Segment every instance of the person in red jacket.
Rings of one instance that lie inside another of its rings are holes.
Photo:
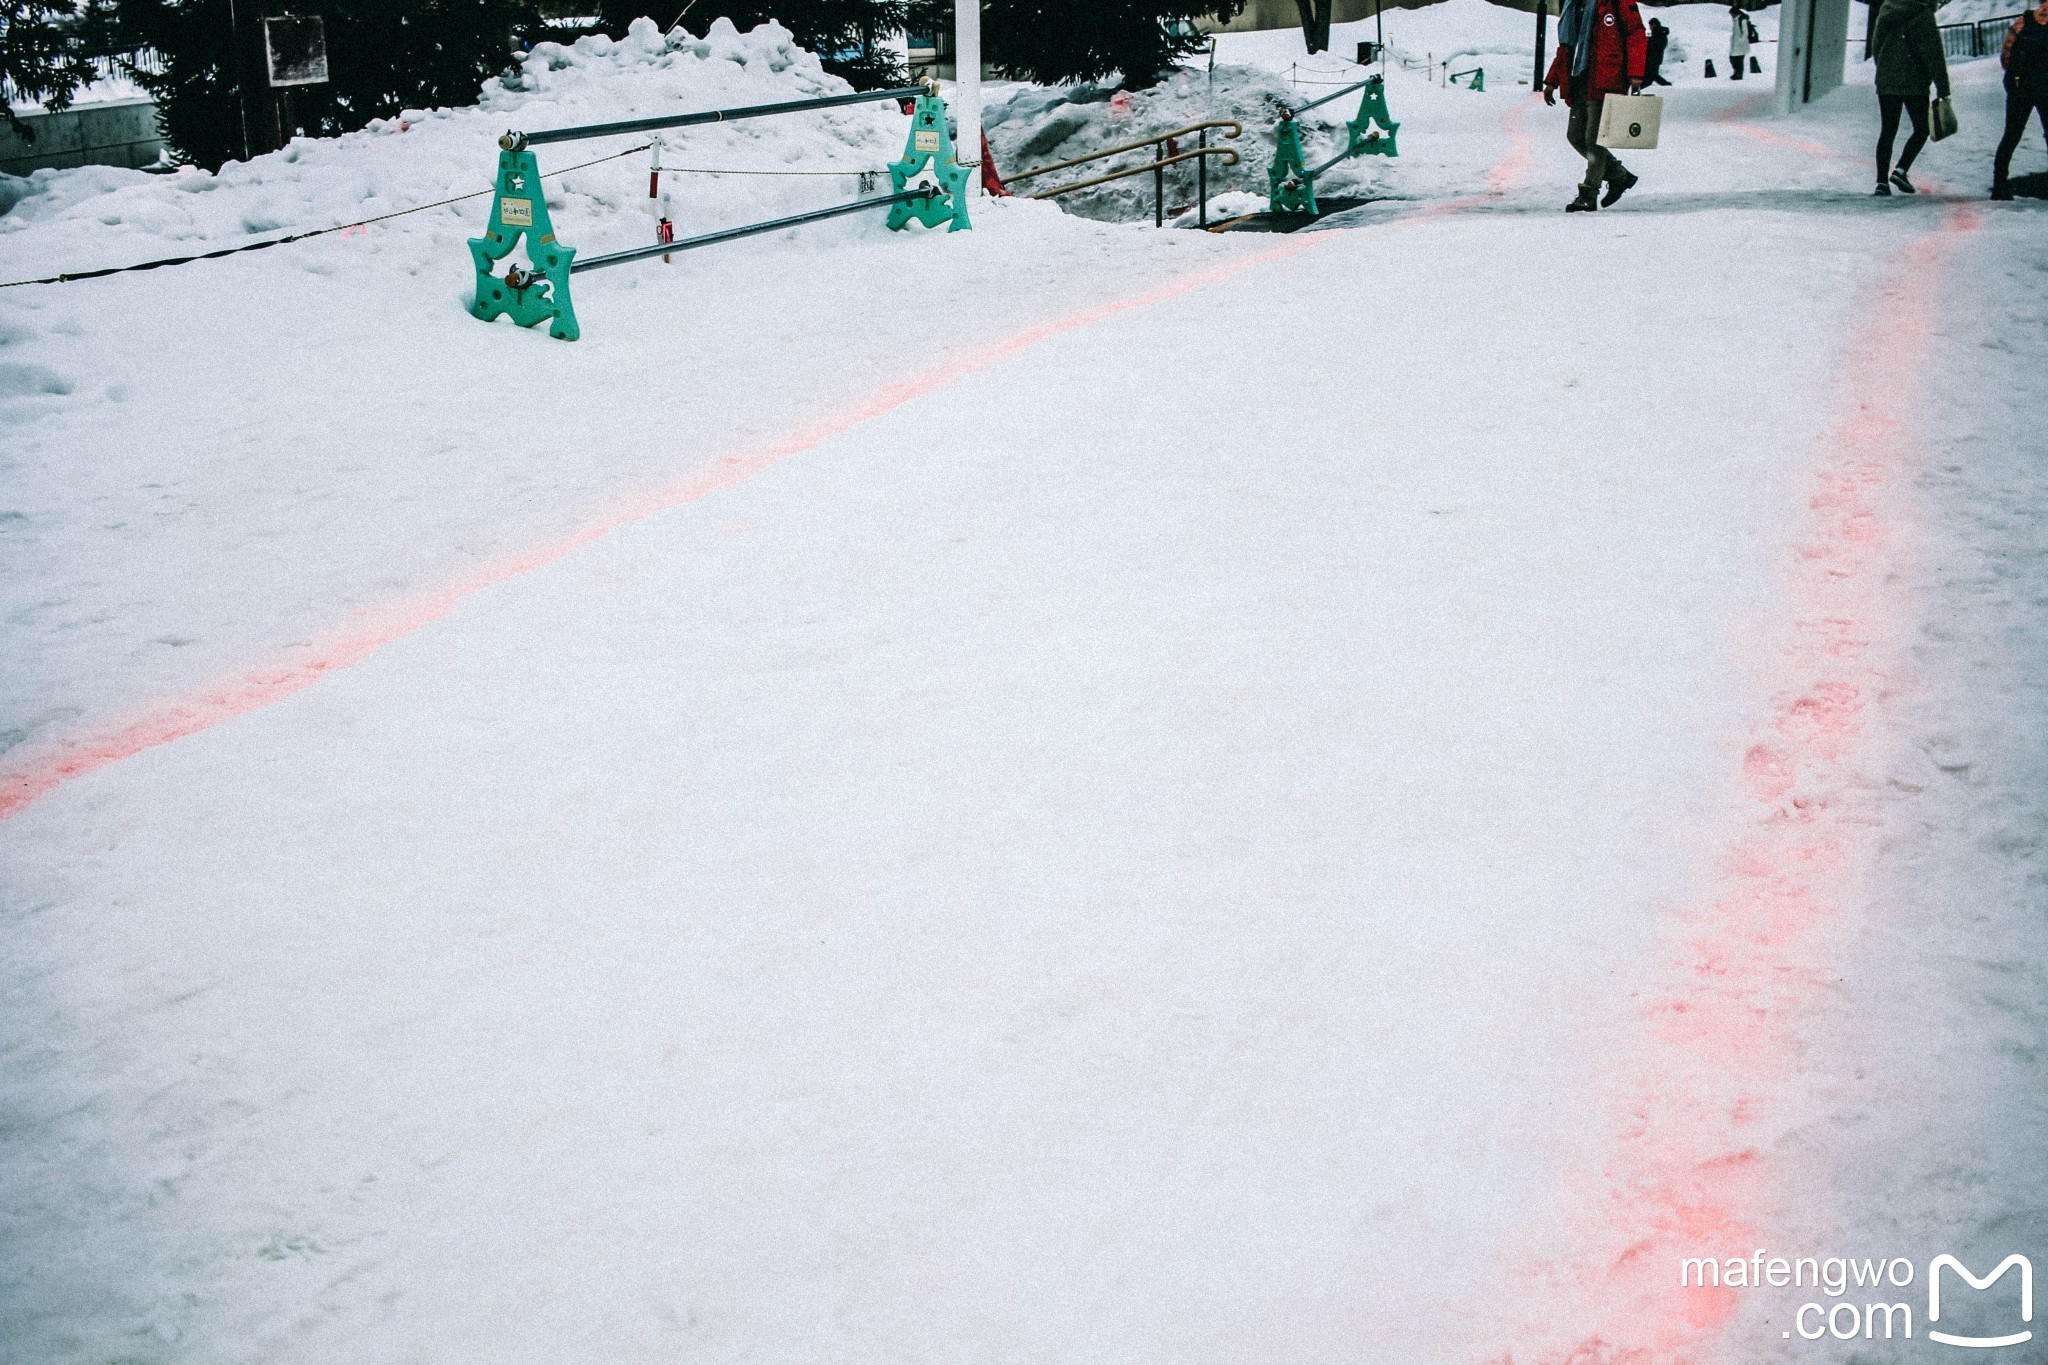
[[[1566,212],[1589,211],[1612,205],[1638,181],[1609,150],[1596,142],[1605,95],[1641,92],[1646,68],[1646,33],[1636,0],[1565,0],[1559,19],[1557,50],[1543,84],[1545,103],[1555,105],[1557,92],[1562,91],[1570,111],[1567,136],[1573,148],[1585,157],[1587,169],[1576,198],[1566,207]],[[1596,198],[1604,182],[1605,196]]]

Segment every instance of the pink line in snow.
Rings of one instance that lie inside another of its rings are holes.
[[[1846,409],[1820,440],[1808,525],[1789,579],[1795,622],[1787,683],[1741,762],[1740,785],[1747,814],[1710,902],[1677,916],[1663,986],[1644,993],[1642,1053],[1617,1079],[1605,1169],[1593,1189],[1581,1192],[1583,1260],[1549,1269],[1557,1290],[1549,1320],[1529,1329],[1515,1354],[1551,1365],[1672,1365],[1756,1355],[1721,1334],[1737,1309],[1739,1290],[1677,1287],[1681,1258],[1742,1256],[1773,1243],[1759,1232],[1776,1201],[1796,1193],[1766,1155],[1767,1138],[1801,1120],[1799,1069],[1805,1025],[1823,1015],[1831,979],[1829,944],[1870,837],[1858,806],[1858,777],[1883,758],[1884,741],[1869,706],[1889,686],[1888,668],[1907,632],[1906,610],[1886,589],[1908,528],[1895,500],[1918,449],[1909,408],[1928,366],[1942,263],[1978,215],[1962,204],[1877,274],[1900,285],[1880,297],[1858,327],[1841,372]]]
[[[1808,139],[1787,136],[1760,125],[1745,123],[1737,126],[1736,131],[1742,135],[1757,141],[1823,158],[1845,161],[1858,161],[1862,159],[1839,151]]]
[[[1827,159],[1854,161],[1859,159],[1812,140],[1789,136],[1746,120],[1763,111],[1770,98],[1768,92],[1759,92],[1730,103],[1708,115],[1709,121],[1722,124],[1735,123],[1738,134],[1757,141]]]
[[[1529,98],[1515,102],[1504,118],[1502,126],[1509,139],[1508,150],[1487,173],[1486,182],[1491,194],[1500,195],[1517,186],[1527,173],[1531,162],[1534,137],[1525,127],[1526,115],[1539,97],[1532,92]]]
[[[307,689],[326,675],[356,665],[387,644],[445,616],[464,600],[497,584],[553,563],[613,530],[736,485],[785,460],[1053,338],[1227,280],[1250,269],[1338,239],[1336,233],[1290,237],[1276,246],[1184,277],[1157,289],[1085,310],[1023,332],[887,386],[807,428],[641,496],[570,535],[531,550],[487,563],[461,579],[359,619],[294,661],[228,678],[80,737],[60,741],[0,767],[0,820],[9,819],[61,784],[142,752],[214,727]],[[1494,195],[1518,180],[1528,162],[1528,135],[1521,130],[1522,104],[1503,121],[1510,137],[1510,151],[1486,178]],[[1488,196],[1470,196],[1434,205],[1401,221],[1414,222],[1467,208]]]
[[[353,666],[391,642],[441,618],[469,597],[507,580],[555,562],[616,529],[737,484],[797,454],[1054,337],[1222,281],[1255,266],[1302,250],[1312,239],[1290,239],[1281,246],[1184,277],[1159,289],[1087,310],[1019,334],[877,390],[856,403],[770,445],[724,459],[708,469],[642,495],[599,520],[553,542],[485,564],[463,578],[360,619],[290,663],[225,679],[94,733],[54,745],[56,750],[0,767],[0,819],[10,818],[61,784],[138,753],[218,725],[304,690],[327,674]]]
[[[1723,123],[1748,118],[1762,111],[1770,97],[1769,92],[1757,92],[1729,103],[1709,114],[1709,121]]]

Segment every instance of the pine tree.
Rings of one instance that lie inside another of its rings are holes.
[[[539,30],[534,0],[318,0],[317,5],[290,6],[277,0],[120,0],[120,20],[126,38],[156,48],[165,65],[161,74],[137,73],[137,78],[156,99],[165,137],[184,159],[209,168],[270,149],[297,127],[317,136],[347,132],[406,108],[473,104],[485,82],[508,67],[519,37]],[[261,20],[289,9],[323,16],[331,81],[327,84],[294,88],[290,96],[290,127],[285,127],[266,79]]]
[[[0,81],[19,101],[40,103],[52,111],[65,109],[79,86],[89,83],[96,75],[91,59],[92,37],[108,23],[104,10],[97,2],[82,6],[75,0],[0,0]],[[33,132],[17,115],[10,101],[0,102],[0,109],[11,128],[26,142],[33,142]]]
[[[906,0],[600,0],[598,11],[603,29],[614,37],[622,36],[633,19],[646,14],[668,29],[679,23],[700,34],[712,20],[724,16],[744,31],[772,18],[790,29],[799,45],[819,56],[826,70],[865,90],[903,84],[907,77],[898,59],[880,42],[905,27],[908,7]],[[664,12],[648,15],[650,7]]]
[[[1242,9],[1244,0],[983,0],[982,48],[988,65],[1010,76],[1046,84],[1092,81],[1120,73],[1126,89],[1150,87],[1181,59],[1204,46],[1207,40],[1194,28],[1199,19],[1227,20]],[[913,10],[913,20],[945,32],[953,26],[952,0],[922,0]]]

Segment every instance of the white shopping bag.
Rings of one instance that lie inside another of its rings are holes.
[[[1600,146],[1619,149],[1655,149],[1658,144],[1662,99],[1654,95],[1609,94],[1604,97],[1597,142]]]

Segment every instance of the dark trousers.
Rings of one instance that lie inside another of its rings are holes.
[[[1911,97],[1879,91],[1878,95],[1881,119],[1880,129],[1876,152],[1878,179],[1884,181],[1892,168],[1892,152],[1902,110],[1910,117],[1912,129],[1897,164],[1901,172],[1909,169],[1929,138],[1929,105],[1925,93]]]
[[[1586,159],[1587,169],[1580,188],[1588,192],[1597,190],[1602,183],[1620,180],[1629,173],[1609,149],[1599,145],[1597,141],[1604,96],[1581,98],[1570,109],[1567,132],[1569,144]]]
[[[2030,115],[2037,115],[2043,128],[2044,138],[2048,138],[2048,84],[2039,89],[2028,91],[2007,89],[2004,132],[1996,151],[1994,165],[1994,183],[2002,183],[2008,179],[2011,160],[2022,138]]]

